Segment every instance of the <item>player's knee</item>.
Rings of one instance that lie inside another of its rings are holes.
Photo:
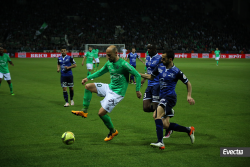
[[[85,87],[85,89],[90,90],[90,84],[86,84]]]
[[[143,106],[144,113],[145,112],[152,112],[150,110],[150,106]]]

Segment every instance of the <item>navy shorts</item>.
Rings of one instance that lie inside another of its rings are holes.
[[[71,76],[61,76],[61,87],[73,87],[74,85],[73,79],[73,75]]]
[[[174,115],[174,111],[171,109],[176,105],[177,99],[177,97],[175,96],[166,96],[162,98],[161,97],[159,105],[163,107],[165,112],[165,113],[164,117],[168,117],[166,116],[173,117]]]
[[[158,84],[153,86],[148,86],[146,90],[145,91],[143,100],[153,99],[152,100],[152,102],[156,102],[159,103],[159,97],[160,89],[160,85]]]
[[[132,66],[136,69],[136,65],[129,64]]]

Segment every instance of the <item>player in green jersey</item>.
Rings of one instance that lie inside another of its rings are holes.
[[[93,49],[94,53],[94,57],[96,61],[95,63],[93,59],[94,67],[94,71],[97,71],[99,66],[99,61],[100,63],[99,58],[99,50],[97,49]]]
[[[10,55],[8,55],[4,53],[4,49],[2,45],[0,45],[0,87],[1,85],[2,79],[6,80],[9,85],[11,95],[14,95],[13,90],[13,86],[12,86],[10,73],[8,67],[8,63],[10,63],[13,67],[14,65],[11,60],[9,56]]]
[[[82,61],[82,67],[84,64],[85,58],[87,58],[86,62],[87,70],[88,70],[87,75],[88,77],[91,73],[92,68],[93,70],[93,61],[96,62],[95,58],[94,57],[94,52],[92,51],[92,47],[89,47],[89,51],[87,52],[86,53]]]
[[[106,114],[111,112],[116,105],[124,98],[128,85],[129,77],[129,73],[135,75],[137,81],[136,88],[136,94],[138,98],[141,98],[140,85],[141,81],[141,77],[139,73],[127,62],[119,57],[117,51],[118,53],[116,46],[112,45],[106,49],[106,54],[109,60],[100,70],[93,74],[82,80],[83,85],[90,79],[99,77],[108,72],[110,73],[111,82],[110,84],[96,83],[90,83],[85,86],[85,89],[97,94],[98,96],[105,97],[101,102],[101,107],[98,114],[106,126],[110,131],[109,135],[103,141],[108,141],[113,140],[111,139],[119,133],[114,127],[110,117]],[[88,114],[83,111],[70,111],[74,114],[86,118]],[[87,106],[91,99],[87,99],[89,100]]]
[[[217,65],[218,66],[219,59],[221,54],[220,51],[220,49],[219,51],[217,47],[214,53],[215,53],[215,59],[217,62],[216,66]]]

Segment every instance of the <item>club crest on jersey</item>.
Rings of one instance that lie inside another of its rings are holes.
[[[163,73],[163,77],[166,77],[167,73]]]
[[[158,68],[159,73],[162,73],[164,71],[162,69]]]
[[[150,67],[151,63],[151,62],[149,62],[148,64]]]
[[[174,77],[174,74],[172,73],[171,72],[168,76],[172,78]]]
[[[119,69],[119,65],[118,66],[117,64],[116,69]]]

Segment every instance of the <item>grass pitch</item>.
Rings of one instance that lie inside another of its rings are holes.
[[[174,59],[175,65],[184,72],[192,84],[193,90],[192,96],[196,102],[195,106],[190,106],[186,99],[187,92],[186,87],[180,80],[176,86],[177,98],[177,104],[175,108],[175,116],[170,121],[185,126],[195,126],[196,143],[191,144],[189,137],[184,133],[174,132],[169,139],[163,139],[167,149],[163,151],[150,147],[149,143],[157,141],[154,121],[151,113],[144,113],[142,109],[142,99],[136,99],[135,85],[129,85],[125,99],[115,107],[110,116],[119,133],[111,142],[102,141],[109,132],[97,114],[100,107],[100,102],[103,98],[93,95],[87,119],[71,114],[71,110],[81,109],[84,91],[81,81],[87,74],[86,66],[81,66],[82,58],[75,58],[78,66],[73,71],[75,85],[74,90],[75,94],[74,98],[75,106],[64,108],[63,92],[60,86],[60,74],[56,72],[57,59],[12,59],[15,66],[9,66],[15,95],[11,97],[6,80],[2,82],[0,89],[0,127],[1,131],[0,142],[0,166],[83,166],[193,166],[249,166],[250,158],[228,158],[220,157],[220,147],[250,147],[250,136],[248,132],[250,119],[250,94],[250,60],[244,59],[221,59],[217,67],[214,59]],[[66,131],[72,131],[77,138],[73,145],[66,145],[61,142],[61,135]],[[93,81],[107,83],[111,82],[108,73]],[[144,65],[138,61],[136,69],[140,72],[144,72]],[[101,57],[100,69],[107,60]],[[144,94],[146,83],[140,90]]]

